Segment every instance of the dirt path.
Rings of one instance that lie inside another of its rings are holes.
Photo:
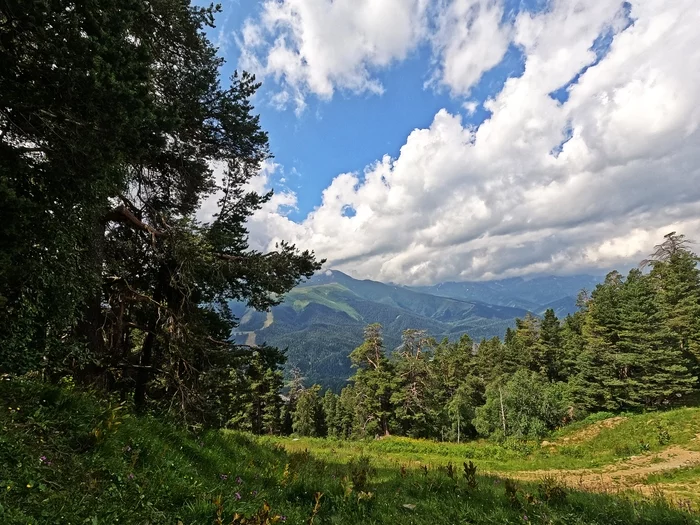
[[[684,488],[683,484],[663,484],[651,485],[644,482],[648,475],[692,466],[700,465],[700,452],[673,446],[658,453],[632,457],[624,461],[598,469],[557,470],[553,469],[516,472],[508,476],[516,479],[529,480],[541,479],[547,476],[555,478],[566,485],[577,489],[600,492],[617,492],[630,489],[637,490],[647,495],[660,491],[671,494],[677,492],[676,488]]]

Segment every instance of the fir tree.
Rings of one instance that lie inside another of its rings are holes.
[[[320,385],[314,385],[299,394],[295,409],[292,415],[294,433],[303,436],[315,437],[324,435],[323,412],[318,394],[320,390]]]
[[[610,393],[605,384],[616,375],[611,356],[619,339],[620,324],[619,315],[622,278],[619,272],[613,271],[607,275],[604,283],[597,286],[587,303],[587,311],[582,328],[582,333],[585,343],[584,351],[580,354],[576,364],[577,372],[573,384],[577,405],[585,411],[592,411],[604,409],[615,410],[619,408],[611,398]]]
[[[351,379],[356,402],[355,414],[354,431],[365,436],[374,433],[389,434],[389,421],[392,413],[391,398],[394,377],[392,367],[385,355],[381,331],[382,327],[378,324],[373,324],[365,327],[365,339],[362,345],[355,349],[349,356],[353,366],[358,370]]]
[[[651,276],[663,318],[669,342],[680,350],[694,374],[700,373],[700,271],[697,266],[698,257],[688,249],[688,240],[683,236],[673,232],[666,235],[663,243],[657,246],[650,258],[642,263],[652,266]]]
[[[427,437],[434,426],[435,413],[430,403],[429,390],[431,382],[431,372],[430,361],[432,357],[431,341],[428,340],[424,331],[414,330],[406,330],[403,334],[403,341],[401,346],[394,355],[394,371],[396,379],[390,401],[394,408],[394,415],[396,423],[403,434],[414,437]]]

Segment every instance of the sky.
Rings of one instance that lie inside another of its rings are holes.
[[[329,261],[325,265],[357,277],[410,284],[548,274],[597,273],[638,263],[672,230],[700,240],[700,1],[691,0],[225,0],[210,36],[227,62],[221,73],[227,78],[236,69],[254,72],[263,85],[253,100],[274,156],[249,185],[258,192],[273,188],[276,196],[248,221],[252,249],[268,250],[284,239]],[[211,214],[213,199],[203,204],[201,217]]]

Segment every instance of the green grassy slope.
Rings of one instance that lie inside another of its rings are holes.
[[[124,409],[96,402],[91,396],[15,380],[0,383],[0,524],[190,524],[243,523],[233,516],[259,514],[267,501],[270,506],[267,518],[247,523],[377,524],[381,523],[432,524],[517,524],[528,523],[567,524],[700,524],[700,516],[673,508],[664,502],[640,503],[627,498],[568,491],[564,496],[548,484],[518,482],[517,487],[491,476],[476,476],[475,485],[462,477],[461,465],[451,478],[446,469],[405,469],[376,461],[368,465],[337,455],[321,460],[306,452],[291,453],[267,439],[254,438],[235,433],[210,431],[196,436],[155,418],[130,416]]]
[[[268,438],[271,442],[283,445],[293,451],[307,449],[321,459],[343,457],[348,458],[360,454],[369,455],[386,465],[407,464],[426,464],[436,467],[471,459],[479,463],[483,470],[507,474],[521,471],[575,469],[597,469],[633,457],[652,454],[674,446],[700,453],[700,408],[681,408],[670,411],[612,417],[601,419],[601,414],[563,428],[544,442],[517,443],[504,447],[485,440],[471,441],[462,444],[437,442],[399,437],[393,437],[364,442],[348,442],[308,438],[292,440],[285,438]]]

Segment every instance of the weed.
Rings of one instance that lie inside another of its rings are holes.
[[[505,493],[508,500],[511,506],[516,507],[520,507],[520,502],[518,498],[518,494],[519,490],[517,484],[513,480],[509,479],[505,479],[504,482]]]
[[[368,479],[373,470],[370,458],[364,455],[352,460],[349,465],[350,475],[354,491],[355,490],[360,492],[365,490],[368,485]]]
[[[669,434],[668,430],[659,425],[658,428],[658,432],[657,439],[658,443],[660,446],[664,446],[670,443],[671,439],[670,432]]]
[[[321,498],[323,497],[323,493],[321,492],[316,492],[314,496],[314,501],[315,503],[312,512],[312,514],[309,520],[309,525],[313,525],[315,519],[320,509],[321,505]]]
[[[471,489],[475,489],[478,484],[477,480],[476,475],[477,468],[472,461],[467,462],[463,462],[463,476],[465,479],[467,486]]]
[[[548,503],[560,504],[566,501],[567,492],[562,484],[560,484],[553,476],[545,476],[538,485],[538,494],[540,499]]]

